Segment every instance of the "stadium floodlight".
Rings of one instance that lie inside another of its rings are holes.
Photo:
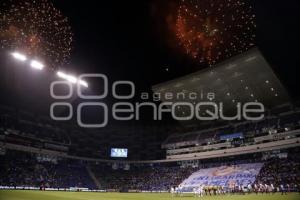
[[[22,61],[26,61],[27,59],[27,57],[25,55],[18,52],[14,52],[10,54],[16,59]]]
[[[35,69],[42,70],[44,67],[45,66],[41,63],[35,60],[32,60],[30,64],[31,67]]]
[[[87,88],[88,88],[88,83],[86,81],[80,80],[79,79],[79,84]]]
[[[58,71],[57,74],[59,77],[64,79],[70,82],[75,84],[76,82],[77,84],[77,78],[71,75],[66,74],[63,72]]]
[[[69,75],[63,72],[59,71],[58,70],[57,74],[59,77],[64,79],[74,84],[78,83],[77,82],[81,85],[87,88],[88,87],[88,83],[87,82],[83,80],[79,80],[75,77],[71,75]]]

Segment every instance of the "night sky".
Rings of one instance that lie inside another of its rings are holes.
[[[71,55],[70,63],[60,68],[73,74],[90,73],[105,73],[111,82],[117,80],[129,80],[134,82],[136,86],[136,94],[143,92],[150,92],[153,85],[185,75],[208,67],[208,64],[200,64],[184,53],[170,28],[169,20],[176,15],[179,1],[164,1],[154,0],[132,1],[89,1],[53,0],[54,6],[60,10],[68,18],[74,34],[73,48]],[[253,6],[257,25],[256,34],[257,38],[256,45],[261,51],[289,92],[293,100],[299,100],[298,82],[300,58],[298,54],[300,32],[298,26],[300,4],[298,0],[277,1],[267,0],[254,0],[250,2]],[[19,66],[8,66],[6,72],[2,74],[1,87],[2,94],[6,92],[11,95],[2,98],[7,103],[15,102],[19,104],[24,104],[26,109],[41,107],[48,115],[50,103],[42,99],[44,94],[49,95],[49,85],[42,86],[43,80],[49,74],[21,70]],[[2,57],[1,63],[6,62],[7,58]],[[98,90],[97,86],[92,85],[93,90]],[[19,101],[10,101],[14,98]],[[12,94],[20,92],[20,95]]]
[[[133,1],[88,1],[86,2],[66,0],[55,0],[54,4],[69,18],[74,35],[74,48],[71,55],[71,63],[68,68],[77,72],[83,72],[104,73],[113,79],[126,79],[134,81],[142,90],[149,90],[152,85],[193,72],[203,69],[208,66],[199,64],[183,53],[176,43],[169,29],[167,20],[169,16],[173,14],[178,1],[161,1],[155,0]],[[257,45],[281,80],[290,92],[292,97],[298,97],[297,91],[298,78],[299,58],[298,53],[300,32],[298,26],[300,3],[296,0],[278,1],[264,0],[251,1],[254,7],[257,23]]]

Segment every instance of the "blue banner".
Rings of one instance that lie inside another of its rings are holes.
[[[230,139],[228,140],[238,138],[243,138],[244,137],[242,132],[238,132],[240,133],[236,133],[223,135],[220,136],[220,140],[227,140]]]
[[[238,165],[226,166],[212,168],[202,169],[194,173],[180,184],[184,191],[193,191],[193,188],[197,188],[202,185],[203,186],[222,186],[226,188],[231,188],[235,186],[246,186],[249,184],[253,184],[259,172],[263,165],[262,163],[254,163],[250,164],[242,164]]]

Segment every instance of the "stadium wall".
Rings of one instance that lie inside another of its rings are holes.
[[[291,148],[300,146],[300,138],[292,138],[283,140],[275,141],[252,145],[240,147],[231,148],[219,150],[215,150],[197,153],[184,154],[180,155],[172,155],[167,157],[167,159],[161,160],[148,160],[142,161],[134,160],[130,161],[122,160],[110,160],[93,158],[81,157],[69,155],[67,153],[48,150],[31,147],[20,145],[8,143],[4,144],[4,148],[8,149],[21,151],[39,154],[51,155],[64,158],[80,160],[96,162],[113,163],[127,163],[131,164],[138,163],[158,163],[173,162],[189,160],[198,160],[210,158],[224,157],[245,154],[275,150]]]

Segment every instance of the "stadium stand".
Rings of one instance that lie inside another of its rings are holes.
[[[131,190],[140,191],[167,191],[172,187],[191,183],[188,178],[206,171],[212,171],[220,173],[229,173],[227,169],[237,169],[246,166],[254,165],[249,163],[259,162],[263,163],[262,169],[256,167],[257,176],[252,174],[251,184],[272,184],[278,187],[282,184],[286,185],[290,185],[290,190],[294,191],[298,190],[300,162],[299,153],[299,148],[287,150],[283,153],[273,154],[247,155],[247,159],[237,156],[224,159],[215,159],[194,161],[188,164],[188,161],[165,163],[131,164],[130,168],[125,168],[120,165],[118,168],[113,167],[114,164],[108,163],[88,162],[79,160],[67,159],[62,159],[47,157],[36,154],[25,153],[8,150],[4,156],[0,156],[0,171],[2,175],[0,181],[0,186],[12,186],[50,188],[59,188],[63,189],[74,187],[79,188],[100,189],[104,190],[125,191]],[[211,178],[211,182],[202,180],[199,175],[198,179],[191,179],[193,184],[221,185],[228,189],[229,185],[232,180],[222,176],[216,180]],[[235,184],[248,185],[249,169],[247,169],[238,174],[241,178]],[[91,166],[92,171],[99,181],[101,188],[98,188],[88,173],[87,166]],[[188,186],[186,192],[191,192],[193,188]]]
[[[274,116],[276,109],[269,111],[270,115],[263,120],[257,122],[247,121],[248,122],[229,123],[225,126],[210,128],[211,129],[200,130],[178,134],[173,134],[168,137],[162,145],[162,148],[166,149],[167,154],[167,158],[178,158],[182,155],[186,156],[189,155],[193,156],[199,153],[214,150],[228,149],[233,148],[253,145],[257,145],[263,143],[289,139],[294,138],[298,138],[300,125],[300,113],[297,108],[291,108],[289,105],[289,109]]]
[[[59,188],[82,187],[91,188],[91,189],[95,188],[95,184],[91,179],[87,172],[84,164],[79,161],[69,160],[59,160],[59,161],[55,158],[49,158],[42,156],[33,155],[29,153],[20,152],[14,151],[8,151],[4,157],[2,156],[0,157],[1,167],[1,175],[0,183],[1,185],[10,186],[35,187]]]
[[[99,141],[94,137],[82,137],[84,133],[79,130],[75,131],[67,125],[63,129],[59,125],[48,122],[45,118],[33,115],[6,107],[1,107],[0,134],[0,183],[0,187],[34,187],[43,189],[50,188],[62,189],[77,188],[82,188],[119,191],[169,191],[171,187],[181,186],[183,191],[192,192],[193,186],[184,191],[183,186],[194,173],[199,173],[203,170],[222,169],[235,169],[239,166],[248,165],[252,163],[262,163],[261,167],[256,168],[257,173],[248,184],[271,185],[278,187],[282,185],[292,191],[298,190],[300,172],[299,144],[300,112],[298,108],[289,104],[277,107],[268,111],[269,115],[265,119],[258,122],[236,122],[220,123],[216,122],[214,126],[203,124],[183,134],[181,129],[176,135],[172,134],[161,146],[166,150],[168,159],[158,160],[141,160],[137,161],[131,160],[106,160],[87,156],[89,151],[84,152],[72,151],[73,148],[77,148],[91,143],[90,148]],[[224,178],[222,182],[204,183],[225,187],[229,191],[229,185],[223,183],[229,180]],[[246,183],[237,181],[237,185]],[[46,137],[51,133],[51,138]]]
[[[256,183],[261,184],[265,183],[268,184],[273,184],[279,186],[280,184],[284,184],[285,185],[289,184],[291,187],[296,188],[299,183],[300,179],[299,177],[300,175],[299,169],[300,165],[299,148],[297,152],[296,149],[289,157],[281,158],[272,158],[266,162],[256,179]]]
[[[110,167],[107,168],[106,166],[99,169],[99,166],[94,166],[94,171],[100,181],[102,189],[113,189],[118,190],[122,189],[150,191],[169,191],[170,187],[175,185],[179,185],[183,179],[189,175],[193,170],[190,168],[181,168],[177,166],[168,166],[164,165],[150,166],[144,165],[142,166],[136,166],[128,170],[119,169],[115,170]]]
[[[6,143],[11,143],[57,151],[79,156],[86,156],[105,159],[108,155],[106,151],[108,149],[112,146],[118,147],[124,144],[126,140],[126,146],[133,152],[139,152],[129,155],[132,159],[136,159],[141,160],[146,158],[149,159],[157,159],[157,155],[161,155],[164,156],[163,151],[160,147],[162,140],[166,138],[163,133],[168,132],[169,127],[166,125],[163,127],[159,125],[155,126],[148,125],[148,126],[119,125],[118,127],[107,127],[102,132],[79,128],[75,123],[71,121],[70,123],[58,123],[48,117],[32,113],[16,108],[4,105],[0,105],[0,139],[4,136]],[[145,145],[147,149],[143,148],[134,141],[141,141],[145,139],[148,141]]]

